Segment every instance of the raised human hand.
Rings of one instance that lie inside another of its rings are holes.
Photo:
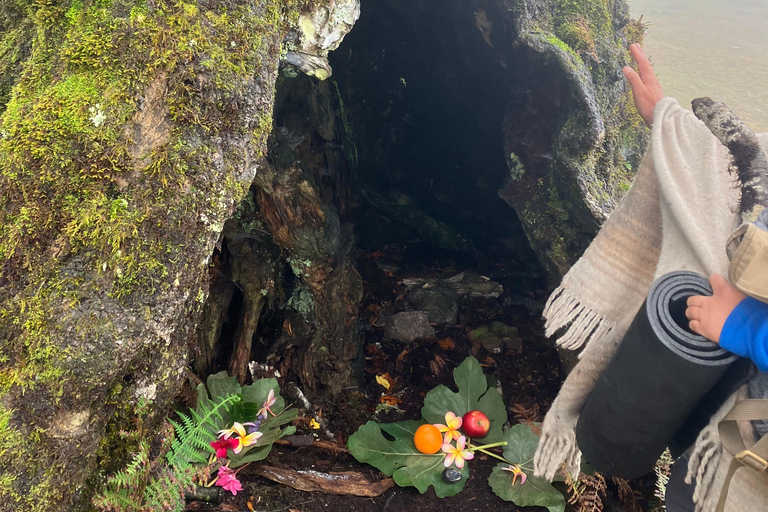
[[[734,287],[722,276],[714,273],[709,280],[713,293],[712,297],[700,296],[693,296],[688,298],[687,303],[686,316],[689,320],[689,326],[692,331],[703,336],[712,341],[719,343],[721,333],[726,320],[735,307],[747,296]]]
[[[623,67],[623,73],[631,85],[636,109],[647,125],[651,127],[656,104],[662,99],[664,95],[660,83],[657,78],[650,62],[643,52],[639,44],[633,44],[629,47],[634,60],[637,64],[639,73],[634,71],[630,66]]]

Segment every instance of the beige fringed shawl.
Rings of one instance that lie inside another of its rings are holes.
[[[689,270],[708,276],[714,273],[726,274],[729,266],[724,244],[738,222],[736,210],[740,192],[729,171],[728,151],[693,114],[683,109],[674,99],[664,98],[656,107],[650,145],[631,188],[580,260],[574,265],[548,300],[544,313],[547,336],[563,330],[557,344],[568,349],[577,349],[586,345],[579,362],[567,378],[543,423],[541,440],[534,462],[536,475],[552,479],[564,462],[570,474],[578,474],[581,455],[576,444],[574,430],[581,410],[598,377],[609,361],[656,278],[675,270]],[[690,476],[697,477],[697,510],[707,510],[712,487],[721,452],[717,430],[710,425],[700,435],[691,457]],[[768,146],[768,135],[759,137],[763,146]]]

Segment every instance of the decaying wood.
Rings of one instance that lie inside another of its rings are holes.
[[[740,208],[744,222],[753,222],[768,203],[768,161],[755,134],[722,102],[716,102],[709,98],[705,97],[693,100],[692,105],[694,113],[729,150],[733,157],[733,163],[736,168],[741,186],[742,194]]]
[[[212,503],[220,503],[222,499],[222,487],[203,487],[197,486],[192,489],[185,491],[185,498],[189,501],[197,500]]]
[[[297,447],[305,447],[309,446],[323,449],[338,453],[349,453],[349,450],[345,446],[335,443],[316,440],[313,435],[294,435],[276,440],[275,443],[286,446]]]
[[[367,480],[362,474],[355,472],[333,472],[325,473],[313,471],[296,471],[268,466],[260,465],[248,467],[248,471],[271,480],[291,487],[295,489],[310,492],[322,492],[327,494],[360,496],[365,497],[377,497],[394,486],[393,478],[387,478],[374,482]]]

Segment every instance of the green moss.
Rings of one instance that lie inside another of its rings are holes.
[[[564,51],[570,55],[575,59],[576,63],[580,65],[584,65],[582,58],[566,43],[560,39],[556,36],[551,34],[546,34],[545,39],[551,44]]]

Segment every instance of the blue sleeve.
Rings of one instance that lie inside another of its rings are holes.
[[[761,372],[768,372],[768,305],[751,297],[747,297],[737,305],[727,318],[720,335],[720,343],[721,347],[737,355],[751,359]]]

